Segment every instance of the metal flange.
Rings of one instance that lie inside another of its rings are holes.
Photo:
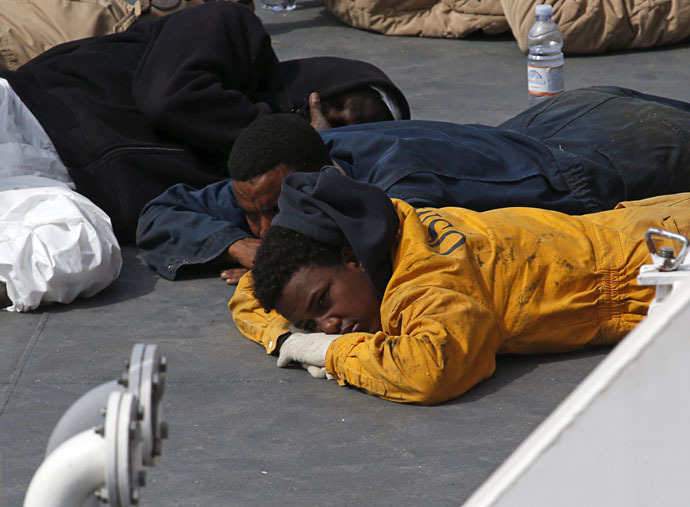
[[[139,488],[143,471],[142,459],[143,447],[143,440],[137,414],[138,408],[138,402],[132,393],[113,392],[109,397],[106,411],[104,433],[106,441],[106,459],[105,488],[100,494],[101,499],[114,507],[128,507],[138,504],[140,495]]]
[[[162,400],[165,384],[165,374],[167,370],[167,360],[165,356],[159,356],[156,345],[146,344],[135,344],[132,350],[128,374],[128,390],[137,397],[139,404],[138,408],[141,418],[141,425],[144,444],[143,461],[145,465],[155,466],[162,451],[162,440],[168,437],[167,425],[162,419]]]

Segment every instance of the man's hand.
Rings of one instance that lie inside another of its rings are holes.
[[[337,334],[313,333],[293,332],[285,341],[281,346],[277,363],[277,367],[286,367],[292,362],[297,362],[311,374],[314,378],[329,378],[326,373],[325,368],[325,359],[328,348],[333,341],[341,336]]]
[[[229,285],[234,285],[238,284],[241,277],[249,271],[248,269],[244,268],[230,268],[225,270],[221,271],[220,278],[225,281]]]
[[[316,92],[312,92],[309,97],[309,104],[311,123],[312,127],[317,131],[330,129],[331,125],[325,116],[322,110],[320,95]]]
[[[254,258],[261,242],[259,239],[251,238],[245,238],[235,242],[216,258],[213,262],[216,264],[226,265],[231,264],[239,264],[243,267],[235,267],[222,270],[220,274],[220,278],[230,285],[234,285],[238,283],[240,278],[250,270],[253,265]]]
[[[233,243],[227,250],[231,261],[237,262],[245,268],[250,269],[252,268],[257,251],[261,243],[261,239],[251,238],[244,238]]]

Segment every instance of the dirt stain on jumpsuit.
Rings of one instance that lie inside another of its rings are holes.
[[[533,282],[528,286],[523,289],[518,299],[518,303],[517,303],[519,307],[523,307],[529,303],[531,299],[533,294],[536,290],[538,286],[537,282]]]
[[[565,259],[562,259],[560,262],[562,265],[566,267],[569,271],[573,271],[575,269],[573,265]]]

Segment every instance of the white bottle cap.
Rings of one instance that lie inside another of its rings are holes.
[[[541,4],[535,6],[535,14],[537,17],[552,16],[552,6],[548,4]]]

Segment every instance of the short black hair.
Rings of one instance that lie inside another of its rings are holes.
[[[324,166],[331,165],[332,161],[327,147],[318,132],[304,119],[293,113],[265,115],[251,123],[237,138],[230,153],[227,164],[230,178],[236,181],[247,181],[264,174],[280,164],[285,164],[295,171],[306,172],[317,172]]]
[[[344,266],[341,246],[328,245],[302,234],[280,226],[273,226],[268,231],[262,241],[255,258],[252,273],[254,294],[261,305],[267,312],[275,308],[276,303],[281,296],[283,290],[293,276],[300,268],[308,266]]]

